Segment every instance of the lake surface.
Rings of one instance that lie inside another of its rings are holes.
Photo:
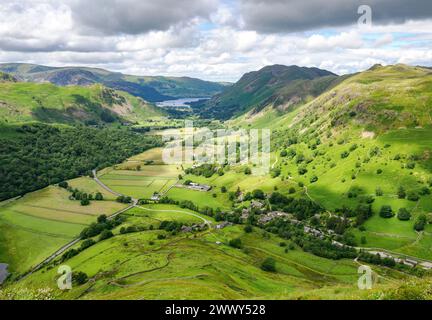
[[[202,100],[208,100],[211,98],[179,98],[181,99],[169,100],[168,100],[156,103],[157,106],[163,108],[163,107],[180,108],[189,107],[188,103],[196,102]]]
[[[8,264],[0,263],[0,285],[2,284],[5,279],[6,281],[6,279],[9,274],[7,270],[8,268]]]

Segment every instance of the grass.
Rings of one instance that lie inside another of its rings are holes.
[[[195,235],[187,234],[169,235],[165,240],[158,240],[157,235],[165,231],[151,230],[120,236],[117,231],[114,238],[101,242],[67,261],[74,271],[83,271],[97,280],[82,286],[75,286],[70,292],[62,292],[56,288],[56,268],[42,270],[15,285],[14,290],[24,287],[32,289],[41,288],[50,288],[58,299],[287,299],[301,297],[315,292],[315,298],[359,298],[365,294],[356,288],[357,272],[357,265],[350,260],[335,261],[324,259],[305,253],[298,249],[290,250],[287,254],[279,245],[280,239],[275,236],[265,240],[257,229],[252,234],[245,234],[240,227],[235,226],[216,231],[204,232]],[[154,223],[146,219],[170,220],[175,219],[184,222],[183,218],[190,219],[179,215],[161,215],[156,212],[148,212],[148,217],[140,215],[139,209],[133,209],[126,214],[128,223],[148,225]],[[260,262],[270,256],[276,260],[277,273],[264,272],[260,268]],[[241,237],[244,246],[242,250],[229,247],[226,242],[235,237]],[[172,206],[153,206],[155,210],[176,208]],[[221,241],[223,245],[218,245],[215,241]]]
[[[81,122],[92,119],[100,120],[100,114],[105,108],[109,109],[114,113],[131,122],[145,123],[150,119],[159,119],[163,114],[155,107],[149,104],[145,103],[140,99],[124,92],[116,91],[114,96],[115,98],[122,97],[125,103],[113,103],[103,98],[104,87],[100,85],[95,85],[86,87],[78,86],[69,86],[61,87],[46,83],[40,84],[25,82],[12,83],[12,82],[2,83],[0,90],[0,100],[6,104],[0,111],[0,119],[10,122],[26,122],[35,120],[56,123],[68,123]]]
[[[78,236],[82,229],[91,223],[96,221],[97,216],[103,214],[110,215],[126,206],[113,201],[92,201],[90,206],[81,206],[79,201],[69,201],[69,193],[65,190],[55,186],[50,187],[26,195],[21,199],[8,203],[0,208],[0,227],[1,233],[0,262],[10,264],[9,269],[15,274],[24,272],[43,260],[62,246]],[[89,178],[80,178],[69,181],[72,186],[88,192],[96,192],[101,188]]]

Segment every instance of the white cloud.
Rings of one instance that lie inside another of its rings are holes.
[[[238,13],[238,8],[230,2],[223,1],[207,20],[204,15],[183,21],[174,20],[162,28],[137,34],[121,32],[107,32],[103,35],[82,31],[90,27],[78,21],[68,3],[73,0],[61,1],[54,0],[16,1],[0,2],[0,62],[26,62],[58,66],[73,65],[95,66],[132,74],[155,75],[190,76],[213,80],[235,81],[245,73],[272,64],[315,66],[341,74],[363,70],[376,63],[388,64],[402,62],[412,64],[431,65],[432,20],[421,20],[383,26],[374,26],[369,30],[361,30],[356,27],[339,27],[305,33],[262,33],[256,30],[246,30],[242,28],[242,19]],[[207,14],[212,10],[203,10]]]

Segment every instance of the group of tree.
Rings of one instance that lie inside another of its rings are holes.
[[[372,254],[365,251],[360,251],[358,258],[361,261],[368,263],[389,267],[395,267],[396,263],[394,259],[389,257],[382,257],[378,254]]]
[[[304,220],[310,218],[316,214],[324,213],[324,208],[318,204],[308,199],[288,197],[278,192],[273,192],[269,198],[269,201],[272,206],[272,210],[278,210],[294,214],[298,220]]]
[[[102,194],[103,193],[98,192],[94,195],[90,193],[90,194],[80,191],[79,189],[70,187],[66,181],[65,181],[58,183],[58,186],[67,190],[71,193],[70,200],[75,200],[80,201],[81,205],[84,206],[90,205],[90,202],[94,200],[98,201],[102,201],[104,198]]]
[[[124,196],[122,195],[117,197],[116,201],[120,203],[128,204],[132,203],[132,198],[129,196]]]
[[[6,128],[10,134],[0,134],[0,191],[0,201],[40,189],[52,184],[57,184],[63,181],[85,175],[91,175],[91,170],[97,168],[104,168],[123,161],[133,155],[143,152],[148,149],[162,145],[161,138],[134,133],[128,130],[122,130],[105,128],[75,127],[59,127],[46,124],[35,123]],[[3,126],[0,130],[6,130]]]
[[[98,217],[98,218],[96,223],[92,223],[89,227],[85,228],[80,234],[80,237],[83,239],[93,238],[94,237],[100,235],[101,239],[102,240],[106,239],[112,236],[111,230],[118,226],[124,222],[124,217],[120,216],[120,215],[111,220],[107,219],[106,215],[102,215]]]
[[[215,164],[202,164],[201,166],[193,167],[185,169],[185,173],[194,175],[199,176],[204,176],[205,178],[209,178],[213,176],[216,173],[220,175],[221,177],[224,173],[223,168],[217,168],[219,167]]]
[[[72,248],[67,251],[62,255],[61,260],[63,262],[77,255],[81,252],[97,243],[93,238],[99,235],[98,241],[102,241],[110,238],[114,236],[111,230],[120,225],[120,224],[124,222],[125,218],[120,216],[115,217],[113,220],[108,220],[105,214],[98,217],[97,222],[92,224],[81,232],[80,237],[83,240],[79,248]]]

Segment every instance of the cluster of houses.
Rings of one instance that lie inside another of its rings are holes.
[[[181,228],[181,232],[185,233],[201,231],[205,230],[207,228],[207,224],[205,223],[201,223],[203,224],[194,224],[191,226],[183,225]]]
[[[197,183],[191,182],[190,184],[184,185],[184,187],[192,190],[206,192],[210,191],[212,188],[211,186],[199,184]]]
[[[277,218],[289,218],[290,215],[286,213],[277,211],[271,211],[273,212],[269,212],[266,214],[261,215],[258,221],[261,224],[265,224]]]
[[[375,251],[369,251],[370,254],[379,255],[381,259],[387,258],[392,259],[397,263],[403,264],[405,265],[413,268],[417,266],[427,270],[432,270],[432,263],[430,262],[421,262],[412,259],[406,258],[405,259],[401,258],[396,258],[389,254],[385,252]]]
[[[214,226],[214,228],[218,230],[223,229],[229,226],[232,226],[233,224],[233,223],[226,221],[222,222],[221,223]]]

